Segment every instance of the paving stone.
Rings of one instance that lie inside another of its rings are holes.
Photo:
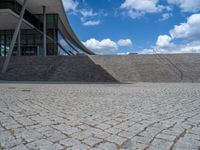
[[[81,129],[83,130],[86,130],[92,128],[90,126],[83,124],[77,127]]]
[[[6,130],[0,126],[0,132]]]
[[[110,128],[106,130],[105,131],[112,134],[116,134],[122,131],[122,127],[121,129],[113,127],[114,128]]]
[[[98,148],[94,147],[96,148],[92,148],[89,150],[103,150],[100,148]]]
[[[90,147],[86,145],[82,144],[78,144],[80,145],[71,146],[73,147],[68,148],[68,150],[86,150],[90,149]]]
[[[111,125],[105,124],[100,124],[95,127],[99,128],[103,130],[107,129],[111,127]]]
[[[115,120],[110,120],[103,123],[108,124],[114,126],[120,123],[121,122],[119,122]]]
[[[14,133],[16,137],[17,138],[21,138],[25,140],[25,141],[29,143],[30,142],[43,138],[44,138],[43,135],[42,135],[39,133],[33,130],[22,128],[18,128],[20,129],[16,129]]]
[[[56,150],[54,149],[58,150],[63,149],[63,146],[62,146],[58,144],[54,144],[44,139],[40,139],[42,140],[38,140],[31,143],[27,144],[27,147],[30,149],[34,149],[49,150]]]
[[[115,144],[106,142],[107,143],[102,143],[99,145],[97,146],[100,148],[104,150],[116,150],[117,148],[117,146]]]
[[[31,120],[31,119],[24,117],[18,117],[14,119],[18,120],[16,121],[24,125],[25,126],[29,126],[35,124],[36,124],[36,122]]]
[[[79,131],[81,131],[77,128],[73,127],[63,124],[54,126],[53,127],[62,132],[68,135],[70,135]]]
[[[68,137],[63,134],[58,132],[53,134],[48,138],[47,138],[49,141],[54,142],[54,143],[63,139],[67,138]]]
[[[59,142],[62,146],[63,145],[69,147],[76,146],[74,145],[79,145],[81,142],[78,140],[70,138],[62,140]]]
[[[84,140],[83,139],[83,143],[87,144],[88,145],[93,146],[103,141],[103,140],[98,138],[92,137],[90,137],[88,138]]]
[[[85,139],[92,135],[92,133],[88,131],[80,131],[82,132],[78,132],[71,135],[72,137],[76,139],[81,140]]]
[[[126,141],[128,140],[125,138],[120,137],[115,135],[113,135],[105,139],[108,140],[110,142],[117,143],[115,144],[121,145]]]
[[[176,138],[176,136],[167,134],[162,134],[162,133],[156,136],[156,138],[157,138],[169,141],[174,141]]]
[[[101,149],[114,150],[118,148],[127,149],[163,149],[173,143],[171,149],[193,149],[198,150],[200,138],[200,121],[199,123],[200,111],[199,106],[200,88],[199,84],[181,83],[154,83],[118,84],[110,85],[100,84],[14,84],[0,83],[0,149],[42,149],[61,149],[65,148],[74,150],[95,149]],[[31,93],[23,92],[22,89],[31,89]],[[8,87],[17,87],[12,90]]]
[[[12,150],[29,150],[25,145],[21,144],[16,146],[12,148],[10,149]]]
[[[4,132],[0,132],[0,146],[3,148],[7,149],[15,146],[19,144],[15,138],[15,137],[11,135],[11,133],[7,131],[2,131]]]
[[[173,144],[173,142],[165,141],[167,140],[158,139],[154,139],[154,140],[151,144],[150,149],[156,148],[159,149],[170,149]]]
[[[95,137],[97,137],[103,139],[104,139],[110,136],[110,134],[106,132],[95,132],[97,133],[93,133]]]
[[[129,139],[135,136],[137,134],[130,133],[132,132],[123,131],[118,134],[118,135],[122,137],[128,138]]]

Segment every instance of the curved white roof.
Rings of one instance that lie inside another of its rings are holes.
[[[72,29],[68,20],[64,9],[62,0],[28,0],[27,9],[28,10],[33,14],[42,14],[43,10],[42,6],[46,6],[46,13],[54,13],[59,14],[59,16],[66,30],[70,36],[71,39],[68,39],[73,43],[79,48],[87,53],[91,54],[95,54],[94,53],[84,46],[77,37]],[[16,0],[21,4],[22,4],[24,0]]]

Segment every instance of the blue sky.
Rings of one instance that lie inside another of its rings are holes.
[[[200,52],[200,0],[97,0],[63,0],[68,17],[69,20],[73,29],[81,41],[89,48],[99,54],[116,54],[139,53],[154,53],[155,51],[159,53],[196,53]]]

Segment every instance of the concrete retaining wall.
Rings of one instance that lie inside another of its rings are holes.
[[[67,81],[90,82],[122,82],[126,83],[139,82],[200,82],[200,54],[178,54],[176,55],[140,55],[118,56],[92,56],[60,57],[56,56],[52,57],[13,57],[10,64],[7,74],[0,74],[0,80],[21,81]],[[1,70],[4,58],[0,58],[0,68]]]
[[[95,63],[100,65],[117,80],[123,82],[199,82],[200,80],[200,54],[173,54],[169,55],[140,55],[118,56],[91,56],[91,58]]]

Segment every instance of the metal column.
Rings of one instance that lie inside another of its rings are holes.
[[[9,53],[8,51],[8,56],[7,56],[3,66],[2,73],[5,73],[7,70],[12,54],[17,38],[19,32],[23,19],[23,18],[27,4],[28,0],[24,0],[24,1],[21,12],[20,13],[19,19],[17,25],[15,29],[14,36],[13,34],[12,40],[10,46]]]
[[[17,56],[21,56],[21,31],[19,29],[18,38],[17,51]]]
[[[47,31],[46,26],[46,8],[47,7],[43,6],[43,50],[44,52],[43,53],[45,57],[47,54],[47,42],[46,29]]]

